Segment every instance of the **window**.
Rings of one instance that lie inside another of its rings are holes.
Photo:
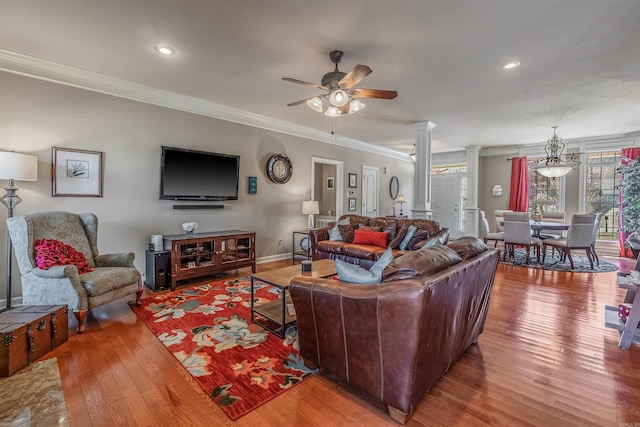
[[[585,208],[586,213],[603,213],[604,216],[601,222],[598,234],[598,239],[603,240],[617,240],[618,232],[618,211],[619,205],[618,192],[619,178],[620,152],[604,152],[602,153],[592,153],[587,155],[586,169]]]
[[[533,215],[541,215],[546,211],[561,211],[560,179],[548,178],[536,172],[529,167],[529,184],[530,188],[529,197],[529,212]],[[528,160],[529,166],[537,160],[537,158],[530,158]]]

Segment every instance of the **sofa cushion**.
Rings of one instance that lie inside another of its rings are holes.
[[[342,254],[346,256],[362,259],[370,260],[374,260],[376,252],[381,249],[380,247],[371,245],[355,244],[347,244],[345,243],[342,247]]]
[[[397,232],[396,236],[390,240],[388,246],[397,250],[400,243],[404,238],[408,230],[408,226],[402,226]]]
[[[360,225],[358,228],[358,230],[376,232],[380,232],[382,231],[382,227],[380,226],[374,226]]]
[[[416,250],[417,250],[423,245],[417,246],[415,246],[422,242],[426,242],[428,240],[429,236],[428,231],[418,229],[413,235],[407,246],[407,249],[411,251]]]
[[[326,241],[321,241],[317,243],[317,249],[324,252],[331,253],[342,254],[342,249],[345,243],[341,241],[334,241],[324,240]]]
[[[404,237],[398,246],[399,249],[404,250],[408,249],[408,245],[413,235],[417,230],[417,227],[410,225]]]
[[[337,225],[341,235],[344,242],[351,243],[353,242],[354,233],[356,226],[352,225]]]
[[[465,236],[457,239],[453,241],[448,243],[447,246],[457,252],[463,260],[471,258],[488,250],[487,246],[483,241],[472,236]]]
[[[415,276],[426,276],[436,273],[462,261],[461,257],[452,249],[446,246],[435,246],[422,250],[411,252],[397,258],[388,265],[382,273],[383,281],[387,281],[405,279]]]
[[[368,231],[358,229],[354,231],[354,235],[353,244],[361,244],[377,246],[386,248],[387,244],[388,237],[388,233],[384,232]]]
[[[428,231],[430,236],[437,233],[441,228],[438,222],[430,220],[424,219],[398,219],[397,221],[399,227],[404,226],[414,225],[416,228]]]
[[[389,233],[389,239],[391,240],[395,238],[398,230],[396,218],[375,218],[370,221],[370,225],[382,228],[381,231]]]
[[[339,279],[345,282],[361,284],[376,284],[381,282],[382,276],[382,272],[387,265],[393,260],[392,248],[388,248],[384,253],[369,270],[359,266],[354,265],[338,259],[336,261],[336,269]]]
[[[448,242],[449,234],[449,229],[444,227],[441,231],[431,236],[427,239],[417,243],[414,245],[413,250],[420,250],[418,249],[439,245],[444,245]]]
[[[76,265],[80,274],[86,273],[92,271],[92,267],[88,263],[84,255],[73,247],[60,241],[52,239],[43,239],[34,241],[36,263],[38,267],[43,270],[47,270],[53,266],[72,265]]]

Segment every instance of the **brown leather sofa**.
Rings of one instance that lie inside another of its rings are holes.
[[[475,249],[470,252],[455,246],[459,239],[449,244],[410,253],[394,260],[385,270],[385,275],[390,268],[392,272],[378,285],[365,285],[342,282],[338,280],[303,277],[294,278],[290,284],[290,292],[297,315],[300,352],[307,366],[318,367],[347,386],[363,391],[385,406],[393,419],[404,424],[416,406],[471,344],[476,344],[485,322],[500,251],[487,248],[480,240],[473,238],[461,238],[470,240]],[[433,253],[447,262],[443,270],[434,272],[429,260]],[[409,256],[418,260],[406,267],[393,267]],[[441,253],[450,248],[456,249],[462,258],[452,259],[449,251],[443,258]]]
[[[329,241],[329,229],[335,224],[331,222],[329,227],[315,229],[310,231],[310,239],[312,260],[327,259],[339,259],[369,269],[385,251],[386,247],[350,243],[349,241]],[[389,232],[389,242],[395,239],[404,227],[412,225],[421,230],[427,231],[427,238],[440,238],[444,244],[448,241],[449,229],[440,227],[439,222],[422,219],[399,219],[392,217],[370,217],[349,214],[339,217],[340,221],[348,218],[352,226],[380,227],[382,231]],[[394,256],[397,257],[407,252],[394,248]]]

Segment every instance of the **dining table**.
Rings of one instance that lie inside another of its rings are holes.
[[[570,224],[552,222],[536,221],[531,221],[532,236],[540,239],[541,230],[569,230]]]

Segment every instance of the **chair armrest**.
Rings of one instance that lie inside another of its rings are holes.
[[[313,229],[309,231],[311,250],[312,260],[317,260],[317,245],[319,241],[329,240],[328,227]]]
[[[94,261],[97,267],[135,267],[133,262],[136,255],[132,252],[127,253],[107,254],[95,256]]]
[[[54,266],[45,271],[39,268],[33,269],[28,273],[36,277],[49,280],[54,279],[62,280],[62,283],[70,283],[81,300],[87,300],[88,296],[87,292],[82,283],[78,269],[76,265],[65,265],[61,266]],[[64,282],[66,278],[70,282]],[[55,281],[50,283],[56,283]]]

